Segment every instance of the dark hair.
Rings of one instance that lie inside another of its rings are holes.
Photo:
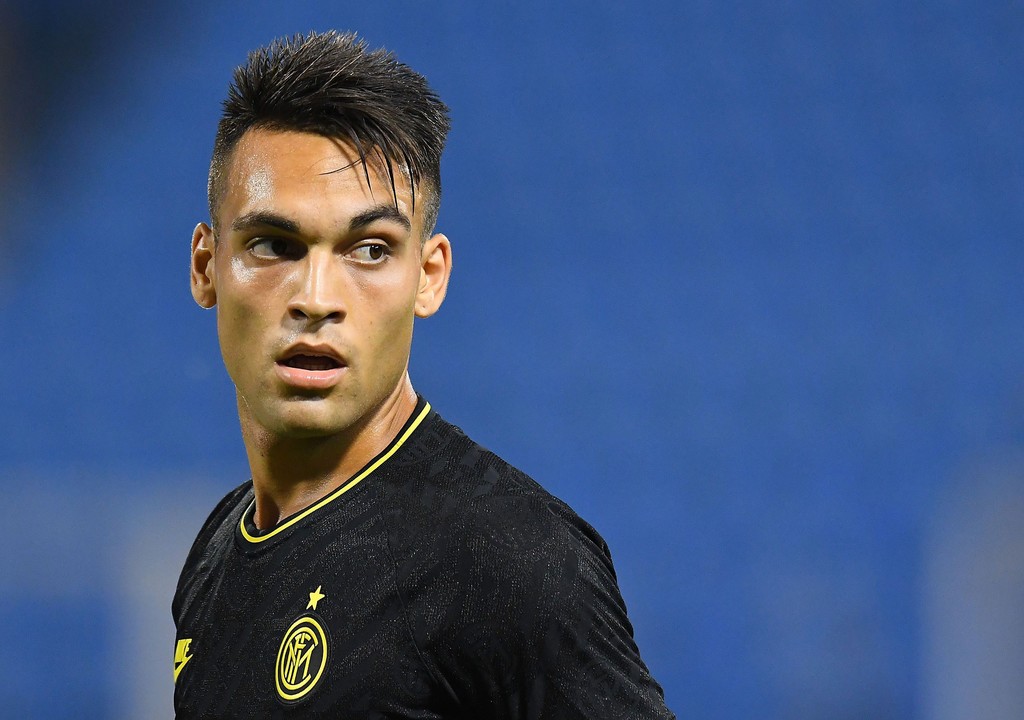
[[[376,153],[387,173],[397,202],[393,161],[408,168],[414,210],[417,189],[429,185],[423,227],[428,235],[435,224],[440,201],[440,161],[450,123],[447,107],[428,85],[424,77],[400,62],[387,50],[368,51],[365,42],[352,33],[327,32],[283,37],[249,54],[246,64],[235,69],[217,131],[209,175],[208,194],[212,222],[216,223],[216,213],[224,191],[224,175],[232,152],[245,132],[254,128],[307,132],[349,141],[359,153],[369,182],[368,154]]]

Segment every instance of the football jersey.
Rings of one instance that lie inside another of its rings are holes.
[[[640,658],[606,545],[593,528],[533,480],[476,443],[437,414],[421,397],[415,412],[388,447],[339,488],[269,530],[255,528],[253,484],[249,481],[225,496],[204,524],[186,560],[172,604],[176,631],[174,704],[177,718],[671,718],[661,690]]]

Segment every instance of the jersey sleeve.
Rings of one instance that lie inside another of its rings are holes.
[[[205,552],[211,536],[218,528],[226,515],[230,513],[237,504],[245,495],[252,485],[251,480],[238,486],[222,498],[214,508],[204,522],[191,547],[182,568],[172,602],[172,617],[177,627],[181,605],[189,583],[195,570]]]
[[[471,510],[459,532],[457,558],[450,566],[450,581],[458,587],[446,614],[438,656],[440,671],[461,705],[474,717],[563,719],[568,718],[594,719],[674,718],[664,703],[663,693],[640,657],[606,544],[593,529],[559,501],[547,495],[492,498]]]

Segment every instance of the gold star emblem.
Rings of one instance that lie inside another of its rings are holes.
[[[316,610],[319,601],[327,596],[321,592],[322,585],[317,587],[317,589],[309,594],[309,602],[306,609]]]

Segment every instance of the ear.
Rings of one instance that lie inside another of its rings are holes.
[[[420,281],[416,297],[415,310],[416,317],[427,318],[434,314],[439,308],[444,300],[452,268],[452,258],[451,245],[447,237],[442,234],[436,234],[426,241],[422,247]]]
[[[202,307],[208,309],[214,307],[216,303],[214,251],[215,247],[214,232],[210,226],[205,223],[199,223],[194,230],[191,248],[191,266],[190,270],[192,295],[195,301]]]

